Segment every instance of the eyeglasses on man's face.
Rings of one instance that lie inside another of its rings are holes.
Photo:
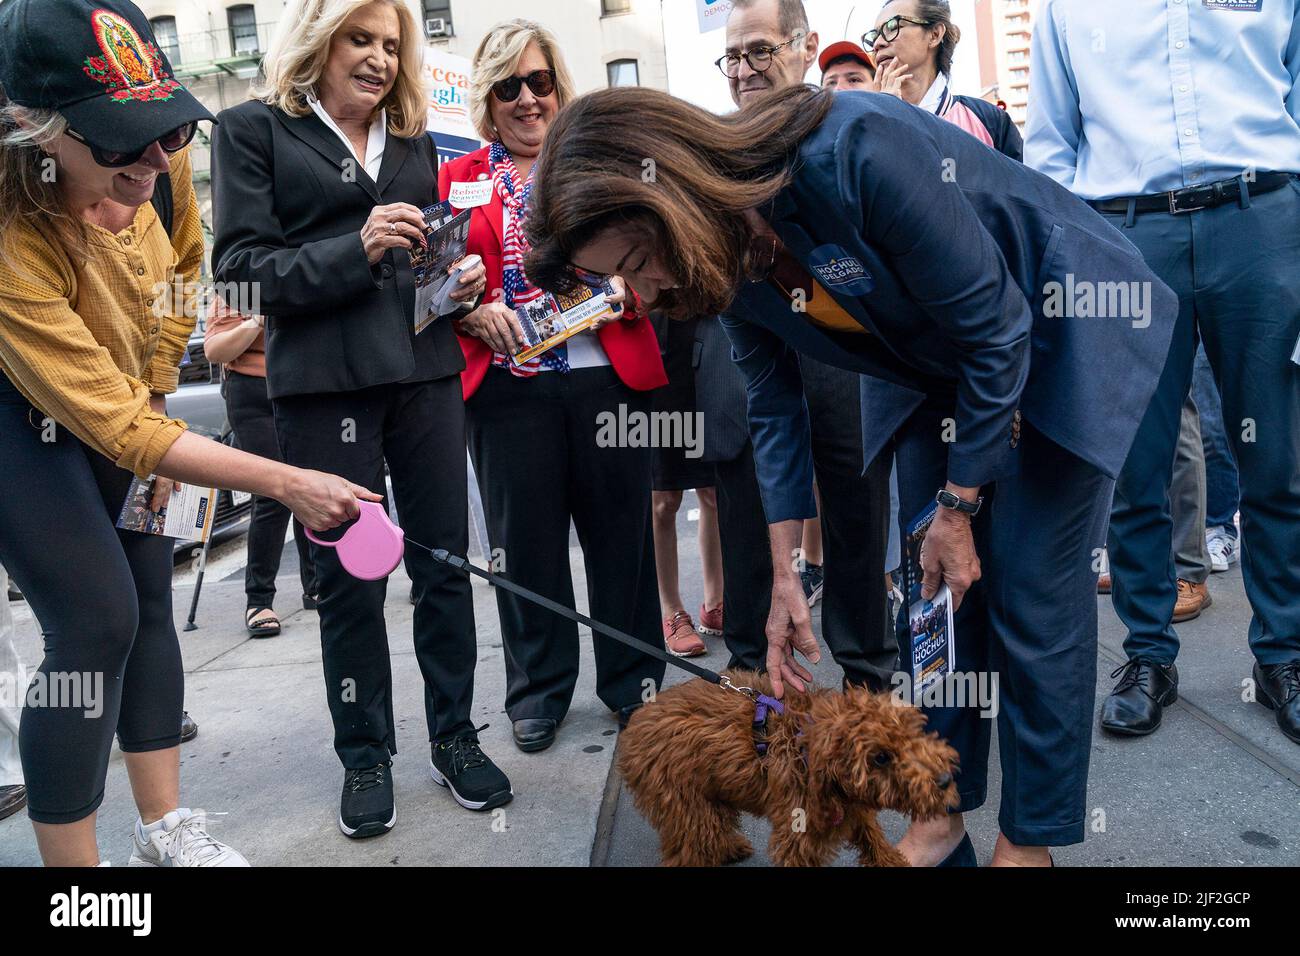
[[[778,52],[804,37],[803,32],[797,32],[788,40],[774,46],[760,46],[751,50],[725,54],[714,62],[723,75],[730,79],[738,78],[742,58],[754,72],[764,73],[771,67],[774,57]]]
[[[911,24],[923,27],[931,26],[933,22],[904,15],[897,15],[887,20],[877,29],[869,30],[861,36],[861,43],[864,48],[868,49],[872,48],[878,39],[883,37],[886,42],[891,42],[896,39],[900,31],[905,24]]]

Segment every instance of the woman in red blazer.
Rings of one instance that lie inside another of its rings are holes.
[[[595,334],[618,378],[631,389],[642,391],[657,388],[667,383],[665,370],[652,326],[638,299],[634,299],[634,305],[627,310],[622,321],[611,322],[600,327]],[[481,256],[486,268],[486,302],[501,301],[504,203],[494,191],[484,205],[473,207],[468,250]],[[490,146],[439,166],[440,199],[448,199],[453,184],[491,182]],[[458,337],[467,365],[461,374],[465,399],[471,398],[482,382],[492,358],[492,348],[482,339],[468,332],[461,322]]]
[[[470,95],[471,117],[489,146],[440,167],[440,196],[459,209],[472,208],[468,250],[484,259],[488,289],[483,304],[458,322],[459,340],[467,361],[461,380],[466,401],[468,442],[481,492],[494,561],[509,578],[562,604],[573,605],[573,586],[569,568],[569,527],[572,522],[583,550],[591,616],[649,640],[659,629],[651,523],[650,390],[667,383],[655,333],[635,300],[622,303],[622,313],[518,368],[508,356],[524,340],[514,310],[543,297],[523,273],[524,223],[533,184],[531,173],[551,120],[573,95],[573,86],[552,34],[532,21],[512,20],[490,29],[475,55]],[[570,704],[578,674],[577,625],[497,589],[507,672],[506,706],[519,748],[533,752],[550,746]],[[595,645],[597,695],[622,721],[642,702],[647,679],[657,686],[663,675],[663,663],[597,635]]]

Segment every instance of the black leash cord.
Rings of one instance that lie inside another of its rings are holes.
[[[414,541],[408,537],[407,543],[430,553],[436,560],[485,579],[491,583],[555,613],[588,627],[594,632],[599,633],[651,656],[673,665],[714,684],[731,687],[730,681],[713,671],[672,655],[661,648],[653,646],[626,633],[603,624],[493,573],[475,566],[465,558],[451,553],[444,549],[434,549]]]

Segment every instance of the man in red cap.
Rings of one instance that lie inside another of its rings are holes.
[[[818,65],[822,72],[821,86],[826,89],[874,91],[875,65],[870,55],[860,46],[850,41],[839,41],[828,46],[819,56]]]

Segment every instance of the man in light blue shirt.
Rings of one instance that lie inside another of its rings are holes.
[[[1300,322],[1300,0],[1043,0],[1032,43],[1032,74],[1025,161],[1085,198],[1141,250],[1149,265],[1180,297],[1180,314],[1167,365],[1117,485],[1108,544],[1116,611],[1129,629],[1124,648],[1130,658],[1102,712],[1103,729],[1127,735],[1149,734],[1160,725],[1162,708],[1176,699],[1178,641],[1171,624],[1176,595],[1169,489],[1181,409],[1189,389],[1198,339],[1203,342],[1222,395],[1225,421],[1240,470],[1244,583],[1254,613],[1249,630],[1258,700],[1273,709],[1283,734],[1300,744],[1300,367],[1293,360]]]

